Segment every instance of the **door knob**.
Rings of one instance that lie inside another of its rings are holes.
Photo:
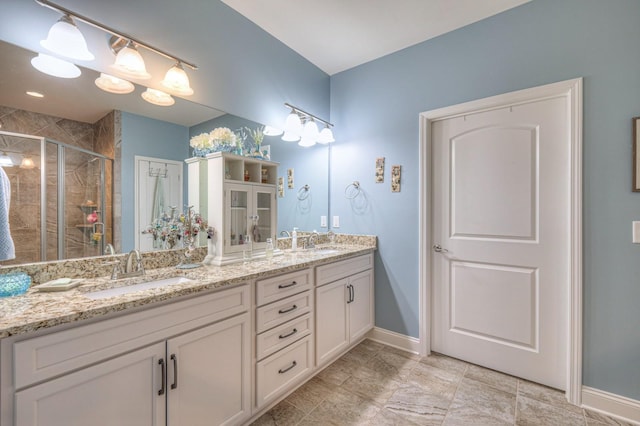
[[[448,250],[441,247],[442,246],[438,244],[434,244],[433,246],[433,250],[438,253],[447,253],[448,251]]]

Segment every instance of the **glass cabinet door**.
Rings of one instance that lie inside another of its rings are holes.
[[[267,238],[274,238],[274,217],[275,215],[273,207],[275,200],[275,191],[271,188],[254,188],[255,212],[252,218],[252,232],[253,240],[258,248],[263,248],[266,242]]]
[[[226,232],[224,246],[230,252],[241,251],[248,231],[248,226],[249,204],[251,193],[251,187],[245,187],[241,185],[230,185],[226,191],[227,201],[227,217],[226,219],[228,232]]]

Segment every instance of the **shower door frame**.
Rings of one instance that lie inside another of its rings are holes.
[[[65,210],[65,204],[66,200],[65,189],[65,172],[66,168],[65,159],[65,149],[68,148],[100,158],[100,180],[105,187],[105,160],[110,160],[115,163],[115,159],[110,158],[104,155],[73,145],[57,141],[53,139],[44,137],[0,130],[0,135],[36,140],[40,141],[40,234],[40,261],[63,260],[66,248],[65,233],[66,235]],[[58,226],[57,249],[57,259],[47,259],[47,205],[46,201],[47,169],[46,164],[47,142],[56,145],[57,161],[57,187],[56,218]],[[106,204],[106,191],[102,190],[100,197],[100,202],[103,209]],[[101,241],[101,248],[100,252],[104,255],[105,245],[104,237]],[[112,239],[113,237],[113,219],[112,217]],[[60,232],[60,226],[62,226],[62,232]],[[102,219],[104,221],[104,211]]]

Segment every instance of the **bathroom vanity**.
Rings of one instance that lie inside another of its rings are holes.
[[[326,250],[288,252],[271,261],[261,260],[243,264],[207,267],[180,274],[189,278],[170,285],[103,298],[86,297],[114,285],[126,287],[141,281],[179,275],[174,267],[151,270],[147,277],[127,280],[90,279],[82,286],[64,293],[39,293],[34,287],[25,295],[0,301],[0,307],[8,313],[0,323],[0,357],[0,425],[44,425],[129,424],[180,425],[245,424],[256,418],[361,340],[373,326],[373,255],[375,240],[372,245],[347,245]],[[31,314],[19,307],[34,309]]]

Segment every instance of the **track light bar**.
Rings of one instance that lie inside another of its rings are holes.
[[[335,126],[331,123],[318,117],[303,110],[290,104],[285,102],[285,104],[284,105],[296,112],[302,115],[313,119],[321,122],[328,126],[334,127]]]
[[[118,37],[129,40],[136,45],[144,48],[188,67],[193,70],[199,69],[197,66],[178,57],[152,46],[126,34],[98,22],[92,19],[76,13],[68,9],[46,0],[34,0],[39,4],[43,6],[57,11],[65,15],[68,15],[87,24]]]

